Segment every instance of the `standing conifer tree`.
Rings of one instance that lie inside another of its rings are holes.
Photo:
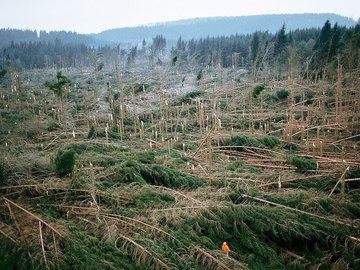
[[[286,64],[287,56],[287,46],[288,42],[287,41],[287,37],[285,29],[285,24],[283,24],[282,28],[278,31],[275,37],[274,50],[274,59],[278,69],[278,76],[281,77],[283,68]]]
[[[59,121],[63,123],[63,124],[66,129],[66,116],[64,112],[64,108],[65,90],[66,86],[70,86],[71,84],[71,80],[64,75],[63,75],[61,71],[59,71],[56,76],[56,80],[48,81],[45,82],[45,86],[54,92],[58,99],[58,102],[60,106],[60,114]]]

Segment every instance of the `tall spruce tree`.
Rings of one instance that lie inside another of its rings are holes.
[[[341,46],[340,41],[341,36],[341,32],[337,24],[337,22],[334,26],[334,27],[331,32],[332,32],[332,35],[329,50],[327,57],[327,62],[329,62],[333,60],[333,59],[338,53]]]
[[[256,31],[253,35],[251,42],[251,58],[252,62],[253,60],[254,62],[257,57],[259,52],[260,47],[260,43],[259,36],[258,32]]]
[[[287,37],[285,29],[285,24],[283,24],[281,29],[277,32],[275,39],[274,50],[274,55],[275,57],[280,56],[286,51],[287,43]]]
[[[319,39],[318,40],[314,48],[318,50],[320,55],[322,58],[326,58],[327,55],[330,48],[331,41],[332,35],[332,31],[330,22],[327,20],[321,30]]]
[[[274,59],[276,67],[278,72],[278,76],[280,77],[282,76],[282,72],[287,62],[287,36],[285,30],[285,24],[283,24],[281,28],[277,33],[275,37],[274,48]]]

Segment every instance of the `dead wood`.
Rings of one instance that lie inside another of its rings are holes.
[[[32,218],[40,222],[46,226],[54,232],[61,237],[63,237],[62,233],[61,233],[51,225],[36,215],[30,212],[24,208],[17,204],[6,198],[4,198],[4,200],[7,204],[10,212],[12,212],[11,210],[10,203],[13,207],[14,206],[24,212]],[[15,218],[14,221],[17,219],[15,217],[12,213],[12,217]],[[20,231],[18,227],[19,233]]]
[[[350,167],[347,167],[344,171],[341,176],[328,196],[329,199],[333,193],[338,185],[339,183],[344,182],[344,178],[346,174]],[[343,194],[343,189],[342,192]]]
[[[45,252],[43,237],[42,230],[42,223],[41,221],[37,222],[39,223],[39,231],[40,241],[42,253],[44,261],[45,264],[48,269],[49,267],[47,263],[47,260]]]

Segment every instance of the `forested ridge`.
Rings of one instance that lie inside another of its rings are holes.
[[[148,26],[131,27],[106,30],[97,34],[92,34],[93,37],[117,43],[125,41],[134,44],[139,43],[143,38],[148,41],[157,35],[162,35],[172,44],[181,36],[184,40],[197,39],[209,37],[252,34],[256,31],[267,31],[273,34],[285,23],[288,29],[292,31],[297,29],[316,28],[320,28],[327,19],[332,24],[338,23],[341,26],[351,27],[357,23],[352,19],[330,13],[320,14],[304,14],[296,14],[260,15],[232,17],[220,17],[200,18],[161,23]]]

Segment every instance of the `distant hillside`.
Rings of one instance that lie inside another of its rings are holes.
[[[200,18],[176,21],[146,26],[120,28],[108,30],[95,34],[87,35],[74,32],[58,31],[52,31],[48,32],[44,31],[8,29],[0,29],[0,48],[24,42],[40,42],[53,43],[58,39],[64,44],[78,45],[82,44],[90,46],[105,45],[115,45],[119,44],[132,46],[138,44],[144,39],[150,44],[155,36],[161,34],[166,40],[169,46],[173,45],[181,35],[183,40],[198,39],[206,37],[227,36],[238,34],[251,34],[258,30],[274,33],[278,31],[285,22],[287,31],[292,30],[310,28],[321,28],[328,19],[333,26],[337,21],[338,25],[350,27],[355,25],[356,23],[353,19],[333,14],[282,14],[280,15],[263,15],[251,16],[229,17],[220,17]]]
[[[176,41],[180,36],[186,40],[210,36],[228,36],[234,34],[249,34],[258,30],[267,31],[274,33],[280,29],[283,23],[287,24],[285,29],[290,30],[318,27],[322,27],[327,19],[333,24],[337,23],[340,25],[349,27],[357,24],[353,19],[333,14],[282,14],[280,15],[263,15],[251,16],[229,17],[221,17],[201,18],[177,21],[149,26],[143,26],[122,28],[107,30],[97,34],[93,34],[93,37],[106,41],[125,44],[127,43],[136,44],[144,39],[150,40],[157,35],[161,34],[168,40]]]

